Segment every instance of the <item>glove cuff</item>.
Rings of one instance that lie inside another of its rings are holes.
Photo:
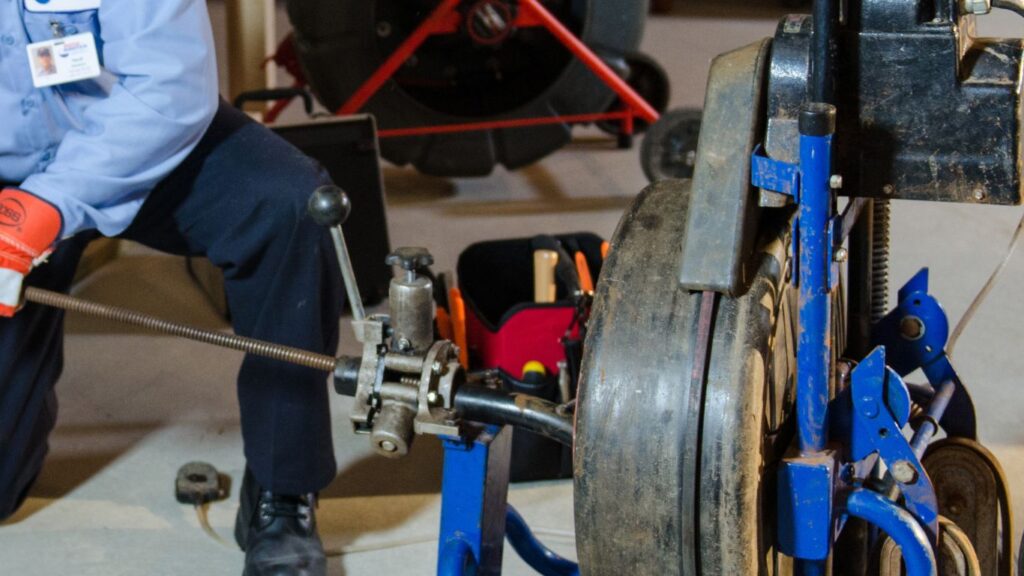
[[[15,188],[7,188],[0,191],[0,251],[13,260],[29,262],[29,268],[50,252],[60,235],[63,225],[63,219],[60,212],[54,205],[31,193]]]
[[[0,316],[10,316],[20,305],[24,275],[18,271],[6,268],[0,268]]]

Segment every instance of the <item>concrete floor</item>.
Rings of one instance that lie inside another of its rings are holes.
[[[238,482],[243,465],[233,378],[241,356],[78,317],[68,318],[67,367],[59,388],[62,411],[47,465],[25,508],[0,529],[0,574],[233,574],[241,571],[243,556],[233,546],[220,545],[202,532],[192,509],[175,503],[171,486],[178,466],[196,459],[212,462]],[[634,151],[621,151],[591,132],[581,131],[575,144],[536,165],[514,173],[499,170],[484,180],[449,180],[424,177],[404,168],[385,167],[392,243],[426,245],[435,253],[439,269],[452,269],[459,251],[472,241],[583,229],[610,236],[625,206],[645,184]],[[346,422],[347,400],[333,398],[339,478],[323,495],[319,516],[327,548],[345,554],[331,559],[331,574],[433,574],[436,558],[434,538],[438,527],[439,450],[434,440],[420,439],[412,456],[397,463],[373,457],[365,437],[353,437]],[[1021,213],[1020,209],[898,203],[895,208],[893,277],[898,285],[922,266],[932,267],[933,288],[955,322],[1001,257]],[[960,343],[956,361],[982,415],[981,436],[1003,462],[1019,501],[1024,503],[1024,437],[1019,376],[1024,370],[1022,338],[1024,258],[1016,258]],[[650,20],[644,47],[667,67],[674,81],[674,105],[700,106],[710,57],[772,33],[781,7],[763,2],[679,0],[675,14]],[[224,327],[187,277],[182,260],[131,249],[80,288],[79,295],[120,304],[209,327]],[[571,482],[553,482],[514,487],[510,500],[557,551],[573,556]],[[229,540],[236,507],[235,496],[209,510],[214,529]],[[1024,30],[1016,17],[1000,15],[983,22],[983,32],[1019,36]],[[511,553],[507,555],[506,574],[531,574]],[[346,329],[342,348],[351,352],[355,345]]]

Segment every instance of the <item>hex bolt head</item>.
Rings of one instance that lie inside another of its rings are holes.
[[[882,191],[884,195],[888,196],[892,196],[895,192],[895,187],[891,184],[887,184],[883,186]]]
[[[890,471],[894,479],[898,482],[904,484],[913,484],[917,482],[918,476],[917,470],[908,460],[898,460],[891,466]]]
[[[831,176],[829,183],[831,189],[836,190],[842,189],[843,185],[843,177],[837,174]]]
[[[840,247],[835,250],[833,257],[835,262],[842,263],[847,261],[849,255],[848,250],[844,247]]]

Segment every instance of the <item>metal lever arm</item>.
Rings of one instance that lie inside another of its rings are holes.
[[[322,186],[316,190],[310,198],[308,205],[308,212],[317,224],[329,227],[353,316],[356,321],[364,320],[365,312],[341,225],[346,221],[351,212],[351,202],[345,193],[336,186]]]

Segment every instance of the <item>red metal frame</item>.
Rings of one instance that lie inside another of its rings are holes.
[[[658,119],[659,113],[609,67],[541,4],[540,0],[518,0],[519,11],[514,26],[519,27],[544,27],[604,83],[615,92],[624,104],[623,110],[579,115],[513,119],[380,130],[379,136],[383,138],[464,132],[506,128],[518,128],[551,124],[596,122],[602,120],[616,120],[621,122],[621,134],[633,135],[636,120],[640,119],[652,124]],[[427,18],[352,95],[334,114],[349,115],[359,112],[363,107],[430,36],[457,32],[464,18],[456,9],[465,0],[443,0]],[[265,114],[265,122],[272,123],[289,103],[281,100]],[[304,79],[296,78],[297,85],[305,85]]]

